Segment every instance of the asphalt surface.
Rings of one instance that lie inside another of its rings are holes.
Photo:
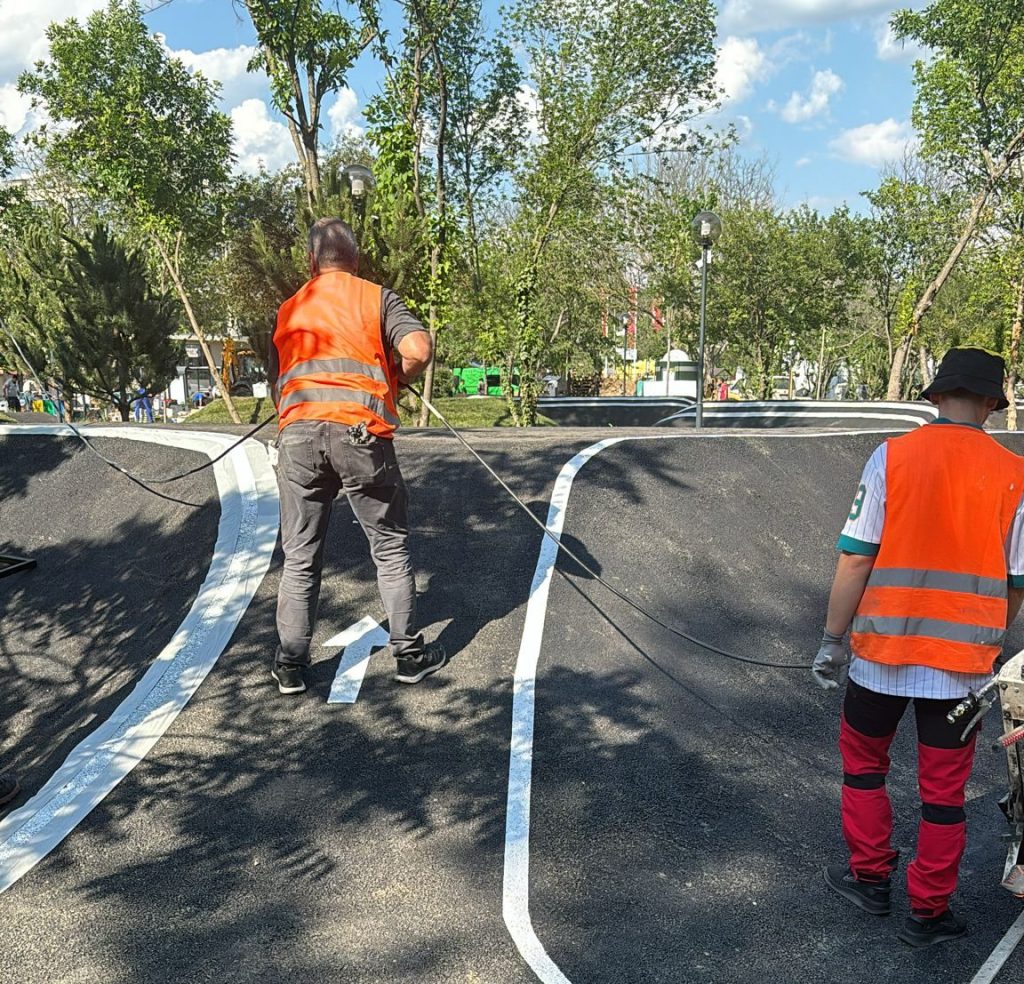
[[[103,721],[131,689],[183,619],[207,573],[220,514],[215,483],[209,470],[165,489],[183,503],[157,499],[117,474],[75,440],[59,436],[0,436],[0,553],[36,559],[37,568],[0,579],[0,768],[18,771],[24,791],[14,806],[24,801],[52,775],[84,733]],[[198,453],[120,440],[98,439],[94,446],[107,457],[127,460],[143,474],[161,476],[195,467],[209,459]]]
[[[340,653],[321,644],[365,615],[382,616],[365,542],[346,505],[339,502],[327,545],[327,567],[308,693],[281,698],[269,676],[279,557],[226,653],[156,748],[54,852],[0,898],[0,981],[16,984],[79,982],[399,982],[505,984],[535,981],[501,921],[502,871],[513,673],[541,534],[452,438],[419,431],[397,442],[412,497],[421,622],[454,655],[452,665],[415,688],[392,683],[387,652],[375,654],[355,705],[326,704]],[[815,689],[807,675],[740,666],[706,655],[645,622],[570,564],[553,584],[538,675],[530,906],[539,938],[572,984],[588,982],[968,981],[1022,908],[998,886],[1003,851],[994,796],[1003,783],[999,762],[982,751],[970,791],[971,836],[959,906],[973,926],[968,940],[919,955],[893,940],[896,919],[874,920],[844,906],[820,881],[820,865],[841,858],[837,700]],[[839,529],[875,437],[730,435],[622,443],[601,453],[576,478],[565,535],[611,581],[697,636],[762,660],[809,660],[817,646]],[[163,505],[110,472],[96,472],[71,443],[39,438],[38,452],[13,462],[18,438],[0,444],[0,538],[41,560],[37,572],[0,580],[6,678],[0,748],[35,784],[82,730],[94,726],[171,633],[199,587],[218,512]],[[527,434],[474,432],[471,440],[542,519],[564,461],[608,431],[546,430]],[[916,811],[911,728],[895,751],[894,799],[900,844],[912,845]],[[193,456],[137,443],[130,458],[160,472]],[[105,546],[111,555],[105,578],[77,574]],[[58,668],[41,676],[41,655],[56,639],[64,648]],[[122,661],[92,681],[83,671],[100,655]],[[1024,958],[1018,952],[996,981],[1021,980]],[[6,657],[10,652],[37,653],[29,673]],[[216,496],[207,471],[189,494]]]

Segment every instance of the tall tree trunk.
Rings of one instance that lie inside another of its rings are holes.
[[[896,348],[891,361],[889,378],[886,393],[886,399],[891,401],[900,399],[902,395],[902,380],[903,372],[913,339],[909,332]]]
[[[445,68],[435,39],[431,44],[431,54],[437,78],[438,92],[438,129],[435,142],[435,203],[438,225],[430,257],[431,281],[431,298],[428,311],[428,324],[432,342],[432,357],[424,374],[423,391],[425,400],[432,400],[436,357],[436,343],[439,326],[439,306],[437,300],[441,264],[447,230],[446,165],[445,159],[448,118],[448,87]],[[427,427],[430,421],[429,411],[425,403],[420,409],[419,427]]]
[[[925,290],[914,309],[911,319],[909,330],[910,336],[916,338],[921,321],[933,304],[936,297],[955,267],[964,251],[976,233],[982,213],[994,188],[1005,173],[1006,167],[998,171],[1000,177],[990,176],[974,199],[966,222],[946,261],[940,271]]]
[[[1007,397],[1009,404],[1007,411],[1007,429],[1016,430],[1018,425],[1017,418],[1017,405],[1015,392],[1018,375],[1021,336],[1024,325],[1024,274],[1015,283],[1016,299],[1014,319],[1012,325],[1009,352],[1007,379]]]
[[[930,371],[928,365],[928,353],[926,345],[922,344],[919,347],[919,366],[922,384],[922,387],[926,387],[931,381]]]
[[[826,329],[823,327],[821,338],[819,357],[817,369],[817,378],[815,390],[815,399],[820,400],[822,396],[824,380],[823,376],[824,372],[824,362],[826,333]]]
[[[214,359],[208,345],[204,334],[195,316],[189,296],[179,275],[176,265],[159,237],[154,235],[153,240],[182,302],[192,329],[198,340],[211,375],[211,382],[220,393],[233,423],[240,424],[241,420],[235,408],[229,392],[221,383]]]

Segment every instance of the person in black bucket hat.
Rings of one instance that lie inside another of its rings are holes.
[[[920,819],[914,857],[906,867],[906,914],[895,935],[915,948],[959,939],[968,927],[950,908],[966,843],[965,788],[972,769],[977,735],[946,717],[959,701],[988,682],[1006,631],[1024,603],[1024,460],[983,430],[991,411],[1006,407],[1003,359],[979,348],[955,348],[946,353],[934,381],[921,394],[938,408],[938,418],[880,445],[868,460],[837,546],[840,554],[830,594],[822,642],[811,671],[817,685],[836,692],[847,679],[839,730],[842,767],[841,819],[849,858],[823,867],[824,883],[849,903],[874,917],[893,912],[899,851],[892,844],[893,814],[887,789],[890,745],[911,703],[917,728]]]
[[[921,398],[928,399],[935,395],[961,390],[977,395],[997,399],[995,411],[1006,409],[1009,404],[1004,392],[1005,363],[1002,357],[982,349],[965,347],[950,349],[942,360],[935,378],[921,393]]]

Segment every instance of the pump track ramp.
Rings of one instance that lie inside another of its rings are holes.
[[[555,561],[540,532],[450,436],[410,431],[397,445],[411,491],[421,622],[455,656],[450,666],[416,688],[393,684],[386,650],[371,657],[355,703],[328,703],[344,643],[328,642],[364,618],[382,619],[365,542],[344,501],[332,520],[309,692],[281,698],[269,675],[280,559],[272,550],[275,501],[264,446],[250,441],[240,458],[166,488],[201,509],[154,498],[101,463],[75,440],[16,426],[0,429],[0,552],[36,558],[36,569],[0,578],[0,766],[18,771],[25,789],[0,824],[0,981],[10,984],[197,982],[479,984],[875,983],[1006,984],[1024,979],[1024,951],[1005,939],[1024,907],[1000,888],[1002,763],[982,741],[969,793],[970,842],[956,905],[972,926],[967,940],[916,953],[894,939],[906,905],[900,875],[893,918],[863,916],[826,890],[819,869],[844,856],[839,829],[838,698],[815,688],[808,674],[745,666],[710,655],[642,619],[570,561]],[[668,621],[720,647],[768,661],[809,661],[817,647],[839,532],[864,462],[882,434],[649,429],[470,433],[483,456],[594,570]],[[215,446],[175,447],[185,429],[99,430],[98,449],[146,475],[168,474],[203,462]],[[912,847],[917,814],[912,727],[894,748],[893,795],[898,845]]]

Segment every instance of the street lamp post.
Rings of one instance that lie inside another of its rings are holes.
[[[694,219],[691,227],[695,238],[702,250],[701,271],[701,288],[697,386],[695,428],[700,429],[703,425],[703,402],[704,378],[707,277],[708,257],[711,247],[720,238],[722,231],[722,221],[715,213],[708,211],[700,211]]]

